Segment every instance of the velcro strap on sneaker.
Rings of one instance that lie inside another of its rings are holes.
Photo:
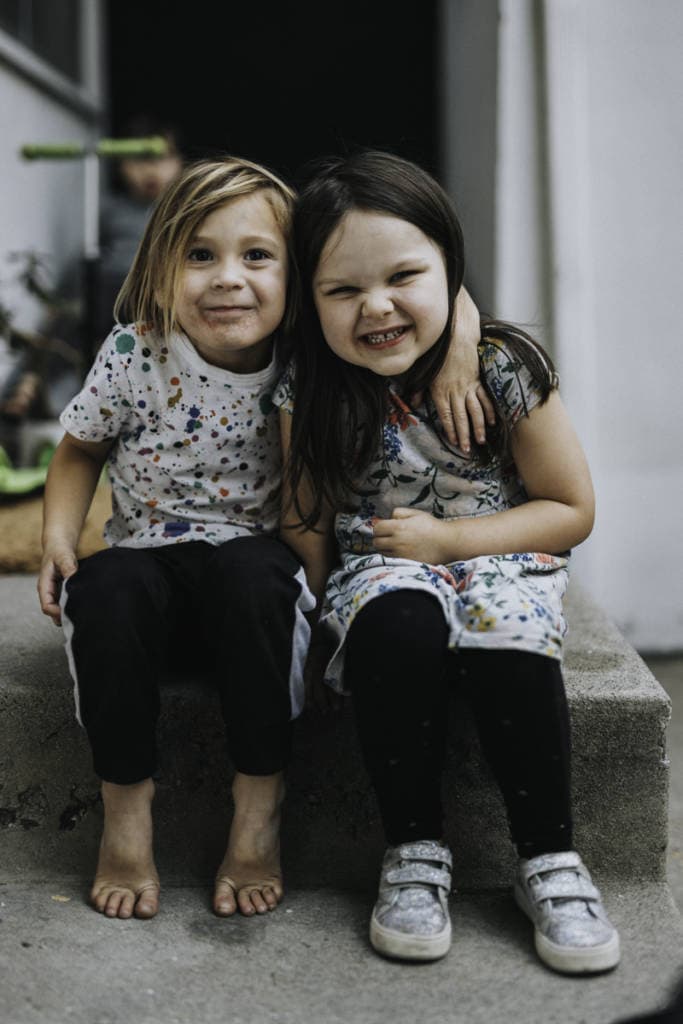
[[[560,869],[581,869],[583,874],[587,872],[579,854],[574,851],[559,852],[536,856],[524,864],[522,868],[522,874],[526,880],[535,875],[540,875]]]
[[[586,879],[582,876],[572,876],[566,875],[555,878],[551,877],[531,887],[530,894],[535,903],[549,899],[571,899],[600,900],[600,895],[597,889]]]
[[[409,864],[390,869],[385,876],[386,881],[393,885],[405,885],[424,884],[442,887],[448,894],[451,884],[450,873],[432,866],[426,863],[416,861]]]
[[[403,860],[429,861],[437,863],[446,864],[450,869],[452,866],[452,857],[451,852],[447,847],[435,842],[417,842],[413,843],[405,843],[396,848],[397,855]]]

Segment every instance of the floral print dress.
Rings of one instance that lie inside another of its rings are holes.
[[[373,527],[375,520],[390,518],[395,507],[413,507],[443,519],[488,515],[519,505],[529,500],[512,461],[495,457],[487,466],[467,458],[446,439],[431,401],[413,410],[406,405],[394,383],[389,381],[390,412],[384,425],[382,442],[358,492],[349,496],[349,509],[335,515],[335,530],[342,563],[330,575],[320,621],[333,639],[335,649],[326,672],[326,683],[343,693],[344,640],[358,612],[371,600],[387,592],[404,589],[424,591],[437,597],[449,627],[449,648],[522,650],[561,659],[566,626],[561,604],[567,586],[569,553],[560,556],[537,552],[491,555],[440,565],[381,555],[373,547]],[[479,350],[483,374],[498,403],[498,414],[504,416],[511,428],[541,400],[527,370],[500,342],[483,341]],[[273,402],[291,411],[296,394],[292,376],[284,377]]]

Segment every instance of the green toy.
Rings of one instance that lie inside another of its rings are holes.
[[[18,498],[42,490],[46,480],[49,462],[54,452],[54,445],[46,444],[41,450],[37,457],[37,466],[22,468],[14,468],[4,448],[0,445],[0,498]]]

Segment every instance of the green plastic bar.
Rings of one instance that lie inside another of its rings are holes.
[[[82,143],[65,142],[61,143],[27,144],[20,148],[21,157],[28,160],[45,159],[79,159],[92,152],[102,157],[110,158],[139,157],[155,157],[164,156],[168,151],[168,141],[160,135],[151,137],[122,139],[108,138],[102,139],[92,148]]]
[[[21,147],[20,152],[22,157],[27,160],[44,159],[75,159],[82,158],[86,152],[86,147],[81,143],[48,143],[44,144],[27,144]]]
[[[152,136],[147,138],[111,139],[107,138],[100,140],[96,147],[97,154],[106,157],[160,157],[166,155],[168,151],[168,142],[163,136]]]

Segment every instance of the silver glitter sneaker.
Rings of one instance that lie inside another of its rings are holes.
[[[448,895],[450,890],[452,857],[447,847],[437,841],[423,840],[388,848],[383,861],[378,898],[373,911],[370,926],[370,941],[375,950],[384,955],[407,960],[433,960],[444,956],[450,948],[451,927],[448,909]]]
[[[599,972],[613,968],[619,963],[620,949],[618,933],[607,917],[600,895],[578,853],[569,851],[540,855],[520,862],[514,892],[517,903],[535,925],[535,948],[542,961],[557,971],[574,974]]]

